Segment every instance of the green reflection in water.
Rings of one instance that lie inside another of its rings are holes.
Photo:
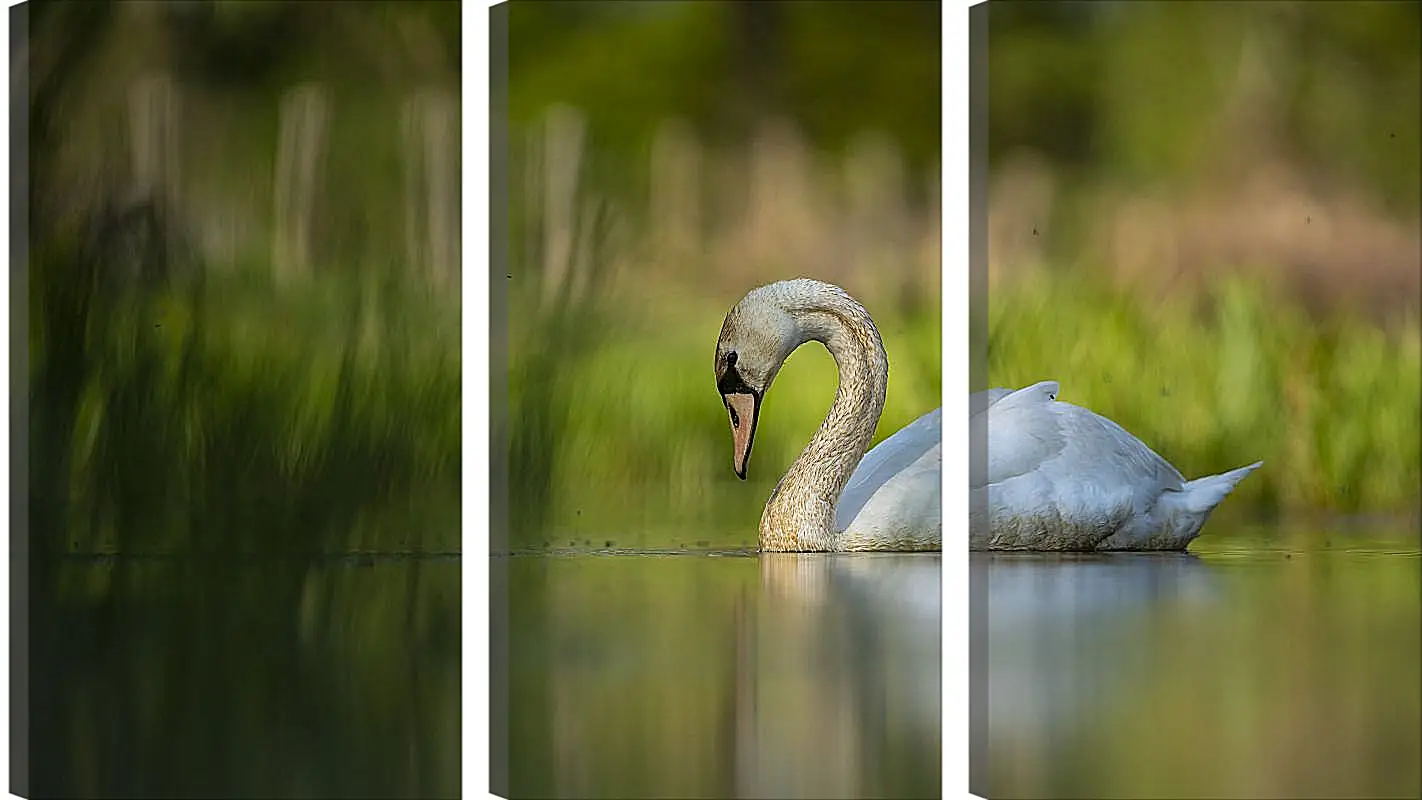
[[[31,796],[219,797],[454,797],[460,790],[460,565],[457,558],[283,560],[267,558],[116,558],[101,560],[68,559],[36,570],[31,619]]]
[[[941,778],[939,601],[941,560],[935,555],[836,556],[779,554],[582,555],[510,557],[510,774],[514,797],[937,797]]]

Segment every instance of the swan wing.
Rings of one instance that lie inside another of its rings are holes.
[[[898,484],[889,493],[899,495],[905,492],[927,492],[927,483],[932,483],[933,505],[939,516],[938,501],[941,489],[941,407],[924,415],[887,438],[864,456],[842,492],[836,512],[836,530],[848,530],[855,519],[861,516],[871,498],[892,483]]]
[[[941,445],[933,445],[912,462],[896,472],[872,492],[853,515],[845,515],[841,538],[844,550],[877,550],[916,551],[941,549],[942,532],[941,483]]]
[[[1183,476],[1170,464],[1139,439],[1111,420],[1087,409],[1066,403],[1057,403],[1057,412],[1068,443],[1060,458],[1058,469],[1084,475],[1096,482],[1132,486],[1147,496],[1152,504],[1162,491],[1180,489],[1184,482]]]
[[[1002,398],[973,422],[987,425],[988,451],[986,480],[977,480],[970,489],[986,493],[984,508],[993,516],[992,537],[1041,537],[1046,529],[1072,547],[1092,546],[1131,520],[1148,514],[1163,492],[1180,489],[1184,482],[1179,472],[1150,448],[1115,423],[1087,409],[1056,400],[1057,384],[1046,381]],[[1044,545],[1034,539],[1020,544]],[[977,536],[987,531],[979,522]]]
[[[985,476],[979,468],[971,471],[970,488],[978,488],[992,484],[999,484],[1011,478],[1032,473],[1064,450],[1068,444],[1054,405],[1059,386],[1055,381],[1047,381],[989,399],[991,406],[970,419],[971,436],[987,436],[987,470]]]
[[[999,400],[1013,391],[1005,388],[994,388],[970,394],[969,402],[970,414],[970,419],[986,411]]]
[[[1060,386],[1052,380],[1013,392],[994,403],[985,414],[974,417],[973,424],[987,426],[988,446],[988,466],[986,480],[975,481],[972,488],[1000,484],[1017,477],[1036,474],[1077,482],[1086,481],[1097,485],[1138,487],[1150,490],[1152,498],[1167,489],[1180,489],[1184,478],[1164,459],[1116,423],[1085,408],[1055,400]]]

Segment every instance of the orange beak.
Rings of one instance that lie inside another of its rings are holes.
[[[759,398],[752,393],[730,393],[722,396],[729,413],[733,439],[733,468],[740,479],[746,480],[747,467],[752,447],[756,425],[758,420]]]

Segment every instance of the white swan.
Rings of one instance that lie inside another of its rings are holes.
[[[980,443],[986,437],[986,459],[973,459],[970,475],[970,542],[973,549],[1064,550],[1183,550],[1198,533],[1212,511],[1260,462],[1228,472],[1186,482],[1173,466],[1117,424],[1086,409],[1057,400],[1059,385],[1049,380],[1019,390],[995,389],[975,394],[970,401],[970,436]]]
[[[834,402],[819,429],[771,493],[761,518],[759,540],[763,551],[936,551],[941,549],[941,409],[934,410],[895,433],[865,455],[884,405],[889,366],[880,335],[864,307],[838,287],[808,278],[767,284],[750,292],[727,313],[716,348],[715,366],[718,388],[729,414],[733,438],[733,466],[738,476],[745,479],[762,399],[789,354],[807,341],[821,341],[835,359],[840,375]]]

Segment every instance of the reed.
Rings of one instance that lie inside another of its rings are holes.
[[[35,551],[180,552],[195,550],[458,549],[460,374],[456,191],[448,177],[458,157],[453,95],[436,81],[407,94],[376,91],[365,106],[355,107],[326,81],[312,81],[271,96],[243,97],[238,107],[273,117],[272,133],[245,118],[230,131],[229,93],[160,69],[130,82],[121,71],[106,83],[129,86],[128,105],[83,104],[82,135],[128,130],[129,152],[103,147],[65,149],[70,159],[36,178],[43,195],[63,196],[67,213],[38,215],[29,265],[29,478]],[[328,119],[349,112],[348,123],[332,127]],[[79,179],[90,172],[108,177],[96,182]]]
[[[90,302],[86,315],[74,315],[77,293],[66,290],[84,257],[52,255],[35,264],[31,319],[31,490],[37,551],[124,552],[387,550],[456,550],[460,409],[457,309],[430,309],[422,287],[363,268],[316,284],[282,286],[264,262],[208,275],[204,279]],[[83,331],[64,324],[74,318],[87,320]]]

